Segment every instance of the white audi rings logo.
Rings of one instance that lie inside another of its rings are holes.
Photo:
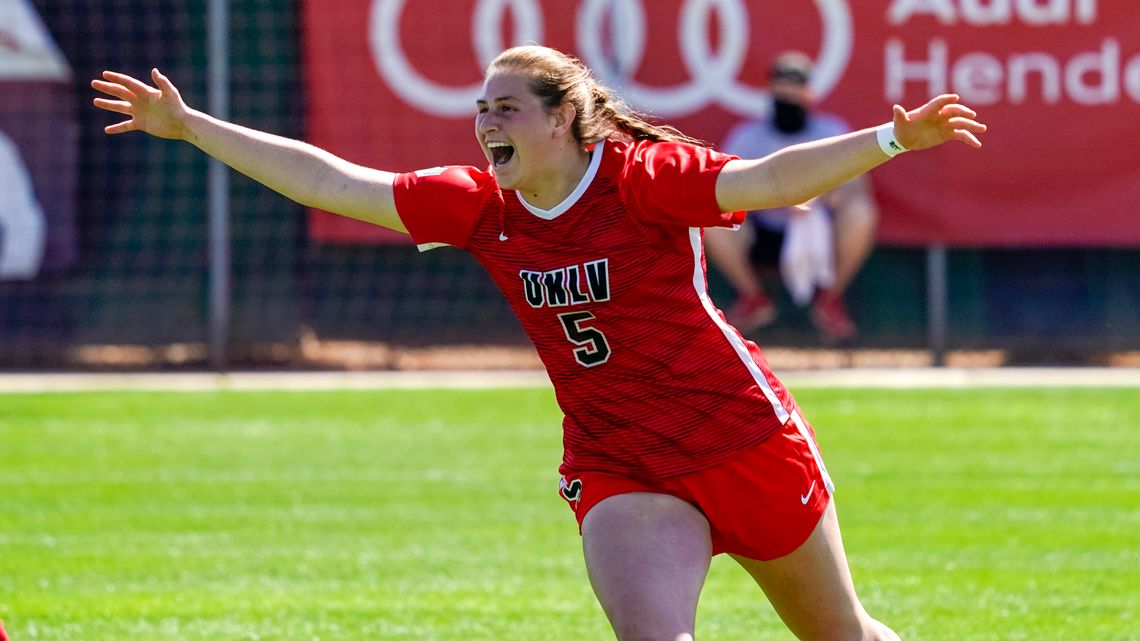
[[[749,20],[745,0],[685,0],[678,30],[680,55],[690,76],[689,82],[667,87],[650,87],[633,79],[646,52],[646,10],[641,0],[584,0],[579,7],[576,27],[578,55],[603,83],[614,88],[636,108],[664,117],[684,117],[715,103],[742,116],[762,115],[767,108],[767,91],[742,84],[738,78],[749,46]],[[374,0],[370,21],[370,43],[375,62],[391,88],[406,101],[425,112],[443,117],[469,116],[481,88],[481,80],[462,86],[441,85],[423,76],[411,65],[401,46],[400,19],[406,0]],[[478,0],[473,18],[471,35],[482,68],[506,47],[501,30],[503,12],[510,10],[515,44],[543,41],[543,16],[538,0]],[[823,38],[811,84],[818,98],[826,96],[838,83],[850,60],[853,32],[851,14],[846,0],[813,0],[822,18]],[[713,52],[708,27],[713,14],[718,18],[719,48]],[[603,50],[602,35],[608,19],[614,52],[608,54]]]

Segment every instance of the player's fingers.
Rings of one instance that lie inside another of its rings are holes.
[[[102,98],[95,98],[93,102],[95,106],[110,111],[132,116],[132,106],[129,102],[109,100]]]
[[[960,96],[956,94],[942,94],[935,97],[928,102],[926,106],[931,108],[936,111],[940,111],[942,108],[960,101]]]
[[[958,129],[969,131],[976,134],[985,133],[989,128],[984,124],[968,118],[952,118],[948,120],[948,124],[957,130]]]
[[[954,94],[944,94],[930,99],[930,102],[914,110],[911,114],[911,121],[916,121],[929,122],[942,119],[941,113],[943,108],[958,102],[958,95]]]
[[[958,102],[959,98],[956,94],[943,94],[933,98],[915,111],[912,120],[928,120],[939,117],[940,112],[947,106]]]
[[[954,138],[974,148],[981,148],[982,144],[978,138],[974,134],[969,131],[959,129],[954,131]]]
[[[892,121],[896,127],[908,123],[910,119],[908,112],[901,105],[895,104],[892,109]]]
[[[135,129],[133,120],[129,120],[105,127],[104,130],[106,134],[119,134],[134,131]]]
[[[151,87],[140,81],[128,75],[110,71],[103,71],[103,77],[107,80],[121,84],[137,95],[145,95],[152,94],[155,90]]]
[[[167,77],[162,74],[156,67],[151,70],[151,77],[157,87],[165,94],[169,93],[176,94],[177,90]]]
[[[975,111],[964,105],[955,103],[945,106],[939,111],[939,115],[946,117],[953,117],[976,118],[977,114]]]
[[[96,79],[91,81],[91,85],[94,89],[123,100],[130,100],[136,97],[129,89],[119,84]]]

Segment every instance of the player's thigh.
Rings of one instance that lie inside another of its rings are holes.
[[[856,595],[844,552],[834,505],[831,501],[813,532],[805,542],[789,554],[769,561],[760,561],[737,556],[732,556],[758,583],[781,618],[793,633],[803,641],[878,639],[876,629],[877,623],[868,617]]]
[[[615,495],[605,499],[590,509],[583,519],[582,532],[585,561],[591,584],[619,639],[683,641],[692,637],[695,622],[696,605],[711,562],[711,543],[708,522],[696,508],[681,499],[665,494],[638,492]]]

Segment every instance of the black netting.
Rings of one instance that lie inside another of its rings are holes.
[[[0,224],[0,303],[0,368],[86,367],[206,363],[209,309],[206,158],[191,146],[136,134],[109,137],[101,129],[115,118],[90,106],[89,80],[107,68],[146,78],[151,66],[163,68],[194,107],[207,105],[207,0],[16,0],[35,11],[68,68],[67,76],[29,79],[0,76],[0,147],[21,157],[43,218]],[[525,345],[525,337],[490,281],[468,255],[449,249],[420,254],[410,245],[337,245],[310,240],[305,209],[241,176],[232,175],[232,309],[229,352],[231,365],[307,365],[301,346],[314,340],[402,345]],[[1026,251],[955,250],[950,253],[949,348],[1003,347],[1046,354],[1067,350],[1083,354],[1140,347],[1140,291],[1134,276],[1140,269],[1140,251],[1071,250]],[[306,135],[300,0],[236,0],[230,3],[232,118],[240,123],[295,138]],[[862,332],[857,346],[920,348],[926,344],[925,262],[922,250],[879,248],[849,292],[848,302]],[[815,346],[820,343],[805,314],[791,308],[777,326],[756,337],[765,345]],[[25,26],[0,25],[0,55],[25,55]],[[722,307],[733,302],[728,286],[714,272],[709,286]],[[16,188],[5,184],[7,204],[17,200]],[[35,262],[33,273],[20,275],[21,263]]]

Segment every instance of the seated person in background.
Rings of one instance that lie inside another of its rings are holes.
[[[843,294],[873,249],[878,213],[866,176],[861,176],[815,200],[809,207],[821,207],[830,220],[833,231],[833,278],[823,279],[811,302],[811,319],[826,341],[840,341],[854,338],[856,330],[843,301]],[[726,316],[731,323],[747,334],[770,324],[776,319],[777,307],[765,291],[755,266],[778,263],[789,222],[793,216],[803,216],[807,208],[754,211],[738,231],[723,229],[706,229],[705,244],[708,257],[736,291],[738,299]],[[741,123],[732,129],[721,146],[721,151],[745,158],[761,158],[788,146],[846,133],[851,129],[837,116],[812,110],[813,98],[809,85],[813,65],[808,55],[798,52],[787,52],[778,56],[769,74],[769,89],[773,103],[770,118]]]
[[[31,280],[39,273],[46,244],[47,223],[44,212],[36,198],[31,177],[14,141],[0,129],[0,280]]]

